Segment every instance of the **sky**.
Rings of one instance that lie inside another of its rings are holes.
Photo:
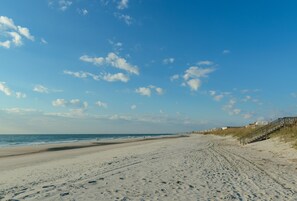
[[[186,1],[172,0],[29,0],[25,1],[11,0],[1,0],[0,12],[0,134],[61,133],[77,134],[90,133],[106,134],[119,133],[173,133],[207,129],[216,127],[245,125],[257,121],[268,121],[285,116],[296,116],[297,112],[297,22],[296,1],[264,0],[241,1],[235,0],[190,0]]]

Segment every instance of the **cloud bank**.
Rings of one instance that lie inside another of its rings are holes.
[[[29,40],[34,41],[35,39],[33,35],[31,35],[30,31],[28,28],[17,25],[16,25],[12,19],[5,16],[0,16],[0,34],[4,39],[4,41],[0,41],[0,47],[2,47],[8,49],[14,46],[14,47],[18,47],[23,45],[23,39],[25,38]]]

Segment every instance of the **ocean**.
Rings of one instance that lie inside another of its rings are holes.
[[[48,144],[65,143],[69,142],[88,141],[97,140],[95,141],[102,140],[121,139],[136,138],[153,137],[173,135],[174,134],[31,134],[21,135],[19,134],[15,135],[11,134],[7,135],[0,135],[0,147],[24,146],[33,145]]]

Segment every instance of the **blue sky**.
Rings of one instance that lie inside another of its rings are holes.
[[[0,133],[158,133],[192,131],[228,125],[242,125],[256,121],[270,120],[279,117],[296,115],[297,109],[297,56],[297,17],[295,1],[246,1],[230,0],[226,1],[212,0],[207,1],[127,0],[30,0],[26,1],[2,0],[0,10]]]

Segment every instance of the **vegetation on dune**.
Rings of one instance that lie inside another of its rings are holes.
[[[282,141],[287,143],[288,142],[292,143],[295,149],[296,148],[297,150],[297,124],[296,124],[292,126],[285,127],[275,132],[271,135],[272,138],[277,137]]]
[[[235,137],[238,138],[244,137],[248,135],[254,131],[254,130],[259,127],[240,127],[236,128],[228,128],[224,130],[220,129],[211,131],[201,132],[203,134],[211,134],[225,136],[230,135]]]
[[[249,126],[245,127],[240,127],[228,128],[224,130],[222,129],[217,129],[206,131],[199,132],[197,133],[204,134],[211,134],[223,136],[227,136],[230,135],[237,138],[242,138],[251,134],[257,129],[261,127],[262,126]],[[297,149],[297,124],[295,124],[291,126],[287,126],[276,131],[270,135],[270,138],[278,138],[282,141],[286,143],[292,143],[293,147]]]

